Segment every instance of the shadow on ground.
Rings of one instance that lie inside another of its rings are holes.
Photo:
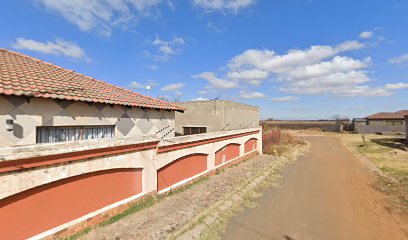
[[[371,139],[372,142],[385,147],[389,147],[389,148],[402,150],[407,151],[408,149],[408,143],[405,139],[401,138],[378,138],[374,139]]]

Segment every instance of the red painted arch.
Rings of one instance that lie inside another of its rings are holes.
[[[256,149],[257,149],[257,144],[258,140],[256,138],[252,138],[250,139],[245,143],[244,148],[244,152],[247,153],[252,151]]]
[[[61,180],[30,189],[4,199],[0,200],[0,227],[1,225],[0,239],[25,239],[63,224],[114,203],[142,192],[142,169],[112,169],[84,174]]]
[[[175,184],[183,180],[187,179],[207,170],[207,154],[192,154],[180,158],[159,169],[157,175],[158,191],[162,190]]]
[[[240,144],[232,143],[231,143],[218,150],[215,154],[215,166],[217,166],[221,164],[229,161],[240,156]]]

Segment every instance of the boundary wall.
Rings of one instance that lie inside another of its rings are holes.
[[[127,209],[129,205],[146,197],[156,194],[162,194],[207,175],[213,174],[218,168],[224,168],[262,152],[262,133],[260,128],[227,131],[170,138],[160,140],[154,137],[87,140],[83,141],[0,148],[0,227],[0,239],[37,239],[63,237],[100,222]]]

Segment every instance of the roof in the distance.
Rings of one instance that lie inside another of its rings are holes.
[[[404,115],[408,115],[408,110],[399,110],[401,111],[393,112],[382,112],[371,115],[366,117],[366,119],[404,119]]]
[[[59,99],[121,105],[179,111],[183,111],[184,109],[171,103],[139,94],[130,90],[92,78],[38,59],[5,49],[0,49],[0,94],[46,98]]]

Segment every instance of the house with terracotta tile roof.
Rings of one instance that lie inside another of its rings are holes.
[[[156,136],[160,139],[175,136],[175,111],[183,111],[183,108],[168,102],[146,96],[63,68],[32,57],[5,49],[0,49],[0,146],[11,146],[22,145],[103,138],[126,137]]]
[[[406,127],[405,115],[408,115],[408,110],[402,110],[395,112],[381,112],[370,115],[364,118],[359,118],[353,119],[354,126],[355,132],[360,133],[392,133],[405,134],[405,125]]]

